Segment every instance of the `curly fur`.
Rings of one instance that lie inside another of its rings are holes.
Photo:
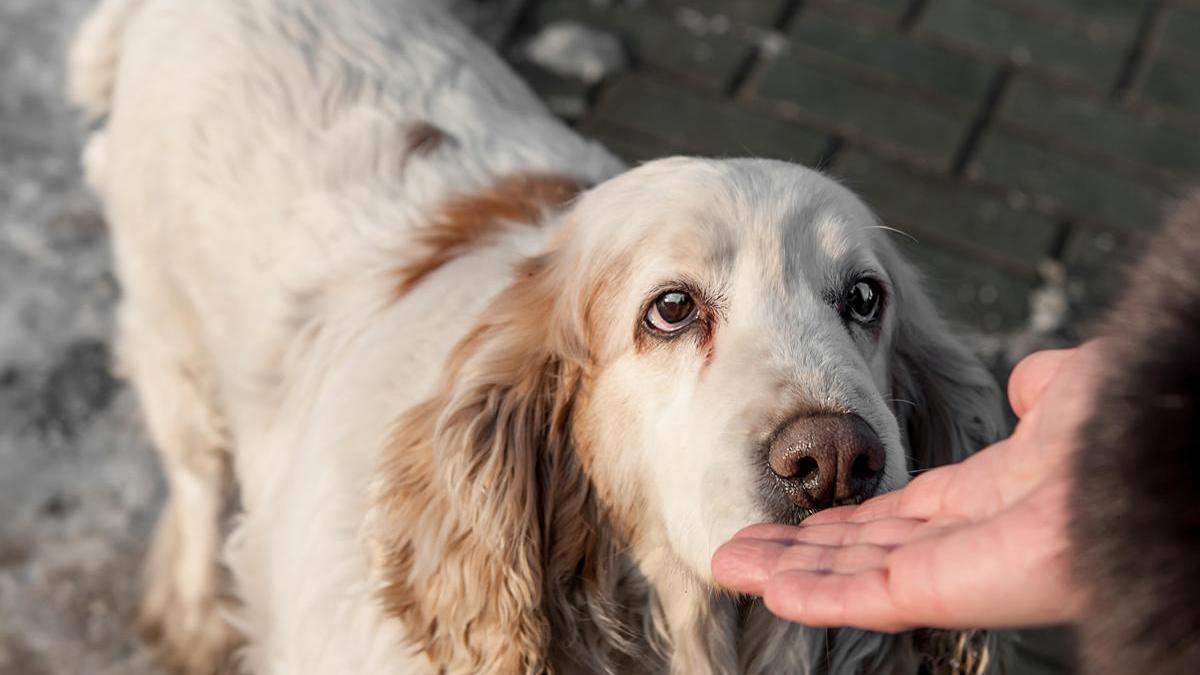
[[[551,648],[564,657],[581,651],[590,655],[586,667],[597,672],[629,672],[617,666],[650,656],[639,634],[648,617],[621,609],[646,605],[644,598],[632,603],[631,593],[646,596],[645,588],[628,588],[625,569],[592,487],[577,458],[570,417],[582,377],[582,356],[551,347],[556,328],[536,309],[553,303],[554,288],[546,283],[545,262],[534,259],[517,273],[526,282],[514,286],[496,302],[499,309],[457,346],[447,368],[444,388],[432,399],[410,410],[398,422],[379,477],[377,502],[385,608],[400,618],[433,659],[453,672],[538,673],[551,670]]]

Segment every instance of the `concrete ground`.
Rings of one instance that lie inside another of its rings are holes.
[[[866,196],[888,224],[913,236],[897,240],[928,273],[930,287],[1002,378],[1019,356],[1037,347],[1077,342],[1121,287],[1121,268],[1158,221],[1160,209],[1200,168],[1200,0],[454,0],[455,8],[505,53],[555,111],[632,162],[675,153],[780,157],[823,167]],[[77,119],[62,99],[64,42],[91,0],[0,0],[0,675],[159,672],[130,627],[140,555],[164,490],[129,392],[108,370],[112,306],[117,298],[102,220],[79,181]],[[544,49],[549,35],[580,35],[579,26],[593,28],[576,47]]]

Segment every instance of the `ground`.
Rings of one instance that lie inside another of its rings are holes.
[[[455,8],[508,57],[557,113],[633,162],[673,153],[774,156],[823,167],[866,196],[889,225],[910,235],[896,239],[927,272],[930,287],[1002,379],[1018,357],[1035,348],[1079,341],[1121,287],[1121,268],[1158,221],[1160,210],[1200,167],[1200,87],[1200,0],[454,0]],[[0,674],[85,673],[146,675],[159,672],[131,627],[140,556],[164,490],[128,388],[110,375],[109,339],[117,287],[111,273],[105,228],[76,168],[81,127],[62,97],[64,44],[91,0],[3,0],[0,4]]]

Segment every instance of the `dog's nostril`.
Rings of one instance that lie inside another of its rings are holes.
[[[795,465],[794,473],[786,477],[802,481],[806,481],[817,476],[820,470],[819,464],[816,459],[809,457],[803,457]]]
[[[874,478],[878,472],[878,469],[872,467],[872,459],[869,453],[864,453],[855,457],[851,469],[851,474],[853,478],[863,480]]]

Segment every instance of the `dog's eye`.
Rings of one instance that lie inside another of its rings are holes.
[[[843,315],[847,318],[863,324],[871,323],[878,318],[883,293],[880,284],[872,279],[861,279],[850,285],[843,303],[844,309]]]
[[[695,321],[698,316],[698,308],[694,300],[688,293],[681,291],[668,291],[658,296],[648,309],[645,320],[651,327],[661,332],[670,333],[676,332],[686,327]]]

